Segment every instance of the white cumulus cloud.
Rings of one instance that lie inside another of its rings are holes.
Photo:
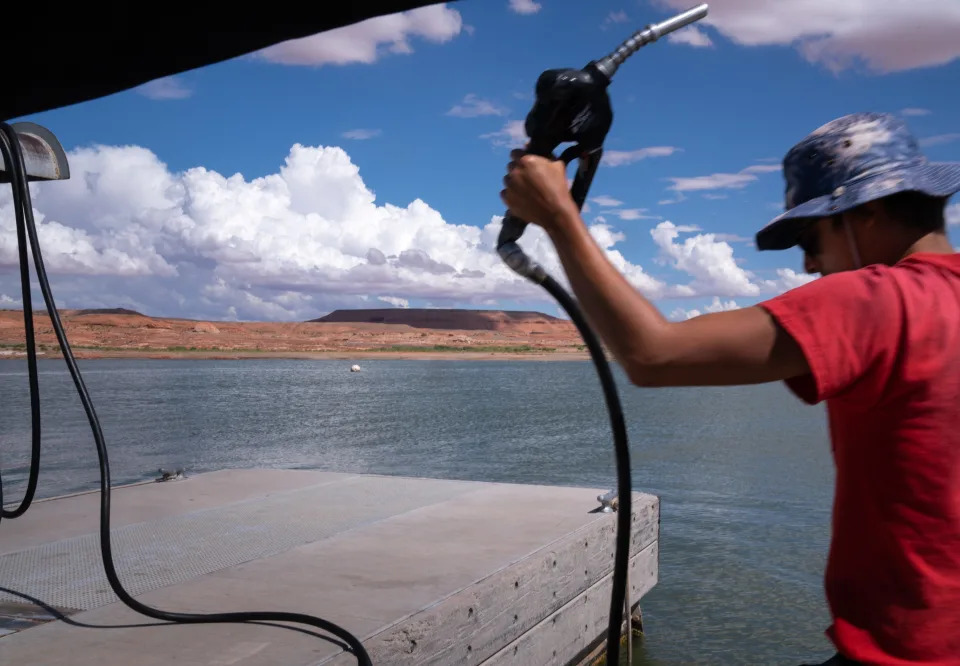
[[[378,129],[366,129],[360,128],[342,132],[342,137],[355,140],[367,140],[379,136],[382,132]]]
[[[138,86],[135,91],[144,96],[149,98],[158,100],[177,99],[183,99],[191,96],[193,91],[182,82],[182,80],[174,76],[169,76],[160,78]]]
[[[690,283],[672,286],[668,291],[673,296],[697,297],[708,296],[765,298],[788,290],[816,279],[814,275],[800,274],[789,268],[776,269],[776,279],[764,279],[742,266],[743,261],[735,256],[730,242],[750,240],[743,237],[720,233],[698,233],[703,230],[697,225],[677,225],[669,221],[663,221],[649,232],[659,249],[658,262],[666,264],[692,277]],[[695,233],[681,240],[680,234]]]
[[[378,299],[391,305],[397,308],[409,308],[409,300],[404,298],[397,297],[391,296],[379,296]]]
[[[437,44],[448,42],[464,30],[462,18],[458,11],[441,3],[398,13],[376,17],[354,24],[306,37],[286,41],[258,51],[256,56],[279,64],[319,66],[327,64],[372,63],[377,61],[386,48],[391,53],[412,53],[411,39],[418,38]]]
[[[726,311],[730,311],[740,309],[740,307],[734,300],[724,301],[715,296],[711,302],[704,306],[702,311],[698,309],[685,310],[684,308],[677,308],[673,310],[669,316],[669,319],[678,320],[688,319],[699,316],[705,313],[712,313]]]
[[[731,297],[742,296],[758,296],[762,290],[753,280],[754,275],[740,266],[734,258],[733,248],[726,242],[716,240],[713,234],[708,233],[691,236],[679,241],[679,236],[690,227],[678,226],[671,222],[665,221],[658,224],[650,233],[664,260],[674,268],[690,275],[694,280],[681,288],[686,295],[714,295]]]
[[[608,13],[602,25],[604,28],[612,24],[616,24],[628,22],[631,19],[623,9],[618,11],[612,11]]]
[[[787,268],[782,268],[776,270],[779,280],[767,282],[768,288],[778,291],[784,291],[798,287],[808,283],[816,279],[817,276],[803,273],[798,273],[791,269]]]
[[[736,43],[746,46],[784,45],[794,47],[810,62],[837,71],[862,63],[875,72],[882,73],[947,64],[960,56],[960,41],[956,38],[960,25],[960,4],[955,0],[890,0],[879,2],[819,0],[711,0],[709,15],[699,22],[712,26]],[[658,0],[660,5],[679,12],[690,8],[689,0]]]
[[[70,152],[71,179],[31,185],[41,247],[60,307],[129,307],[149,314],[220,319],[304,320],[338,307],[363,307],[377,301],[403,307],[414,299],[452,306],[488,305],[503,299],[551,307],[552,301],[547,293],[507,269],[494,250],[501,217],[491,217],[485,225],[452,224],[418,197],[403,205],[377,201],[347,153],[339,147],[293,145],[278,172],[249,180],[239,173],[228,176],[199,166],[175,174],[152,151],[139,147],[94,146]],[[604,224],[593,224],[591,232],[610,258],[635,286],[654,298],[670,292],[669,286],[653,278],[618,250],[625,235]],[[12,202],[9,191],[0,190],[0,270],[0,294],[18,294],[17,253]],[[543,230],[531,224],[521,245],[562,282],[566,281],[556,253]]]
[[[412,194],[408,202],[378,201],[349,155],[341,147],[293,145],[278,171],[258,178],[222,174],[200,166],[173,173],[153,151],[137,146],[91,146],[69,152],[71,179],[30,184],[41,247],[59,307],[127,307],[147,314],[196,318],[285,321],[309,319],[336,308],[370,307],[380,302],[404,308],[415,301],[439,307],[490,307],[507,300],[543,310],[554,306],[547,292],[509,271],[494,251],[502,218],[494,216],[468,224],[452,224],[426,202]],[[650,232],[659,251],[656,262],[677,272],[676,278],[655,274],[622,252],[627,236],[605,219],[644,217],[642,209],[606,208],[588,229],[615,267],[649,299],[759,297],[809,279],[783,268],[774,279],[761,280],[743,267],[724,234],[703,233],[698,225],[663,222]],[[0,189],[0,295],[0,305],[15,306],[20,289],[13,208],[9,189]],[[540,227],[531,224],[520,241],[525,250],[563,284],[568,284],[554,247]]]
[[[687,177],[673,177],[668,179],[673,183],[668,189],[678,192],[714,190],[719,189],[739,189],[745,187],[758,179],[757,174],[771,173],[781,171],[781,165],[760,164],[749,166],[736,173],[716,173],[705,176]]]
[[[631,208],[629,209],[614,209],[606,211],[610,214],[615,214],[622,220],[658,219],[662,217],[646,214],[647,209],[637,208]]]
[[[447,113],[448,115],[467,118],[488,115],[492,115],[503,116],[507,111],[507,109],[488,100],[483,99],[472,93],[465,96],[461,102],[453,106]]]
[[[514,12],[520,14],[531,14],[536,13],[541,9],[542,5],[534,0],[509,0],[509,8]]]
[[[590,200],[602,207],[611,207],[620,206],[623,202],[612,197],[607,195],[600,195],[589,198]]]
[[[694,47],[701,48],[713,46],[713,42],[707,34],[694,25],[691,25],[669,34],[667,38],[669,42],[688,45]]]
[[[481,138],[490,140],[495,146],[503,146],[513,148],[520,148],[524,146],[528,139],[523,120],[511,120],[506,122],[500,130],[479,135]]]
[[[919,145],[925,147],[950,143],[959,139],[960,139],[960,133],[945,133],[947,134],[936,135],[919,139]]]
[[[612,167],[628,165],[641,160],[653,157],[663,157],[672,155],[680,149],[672,146],[653,146],[629,151],[615,150],[609,150],[604,152],[602,159],[601,164]]]
[[[946,220],[949,225],[960,225],[960,203],[954,203],[946,207],[945,214]]]

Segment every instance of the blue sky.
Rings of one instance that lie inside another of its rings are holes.
[[[176,76],[116,95],[25,118],[52,129],[70,155],[72,179],[33,187],[43,249],[59,307],[132,307],[151,315],[246,320],[309,319],[340,307],[503,307],[559,312],[546,294],[509,273],[493,252],[502,174],[532,100],[533,83],[544,68],[578,67],[607,53],[635,30],[696,4],[685,0],[462,0],[367,22]],[[704,22],[646,47],[620,68],[610,89],[615,119],[584,217],[620,269],[668,315],[676,318],[711,309],[750,305],[803,282],[800,251],[757,253],[752,236],[782,208],[781,157],[803,135],[839,115],[867,109],[903,114],[932,160],[960,160],[960,41],[960,4],[953,0],[872,3],[869,9],[828,0],[715,0]],[[20,306],[10,194],[0,192],[0,307]],[[561,278],[555,255],[542,233],[532,228],[521,243]]]

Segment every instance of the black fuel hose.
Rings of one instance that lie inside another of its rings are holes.
[[[2,475],[0,475],[0,519],[15,519],[24,514],[32,503],[38,483],[41,448],[41,421],[37,364],[36,357],[29,269],[23,208],[17,193],[17,170],[13,165],[12,154],[9,147],[9,140],[5,133],[0,133],[0,151],[11,175],[11,183],[14,190],[14,205],[16,213],[16,228],[17,232],[24,322],[28,368],[28,375],[31,409],[31,456],[27,486],[22,500],[17,508],[11,511],[4,509]],[[32,208],[29,213],[32,220]]]
[[[517,243],[527,224],[508,210],[503,218],[501,230],[496,243],[497,251],[504,263],[518,274],[541,286],[557,301],[570,317],[586,344],[598,375],[608,411],[612,431],[617,472],[617,512],[614,565],[607,636],[607,664],[619,665],[621,632],[627,591],[631,533],[632,507],[631,469],[628,438],[621,405],[612,372],[599,340],[587,321],[575,299],[539,264],[525,253]],[[599,162],[599,151],[582,159],[571,189],[571,195],[578,208],[582,208],[589,186]],[[548,145],[540,145],[532,138],[527,148],[529,152],[545,156],[553,156]],[[564,151],[560,159],[567,164],[569,157],[584,154],[576,145]]]
[[[602,347],[596,335],[590,327],[576,302],[553,277],[546,275],[541,284],[558,302],[569,315],[586,343],[600,380],[607,407],[613,433],[617,473],[617,493],[618,499],[615,555],[608,625],[606,664],[614,666],[619,664],[621,629],[623,621],[630,551],[632,504],[631,471],[628,440],[622,409],[614,379]]]
[[[107,451],[99,421],[61,323],[47,278],[37,237],[24,160],[19,141],[13,128],[8,123],[0,123],[0,150],[10,173],[20,246],[21,278],[23,282],[25,323],[30,322],[27,334],[27,349],[31,380],[31,401],[33,420],[33,454],[31,460],[30,483],[27,496],[15,512],[20,516],[29,505],[35,491],[39,465],[39,392],[36,385],[36,354],[33,342],[32,305],[29,296],[29,274],[24,240],[19,231],[24,228],[29,238],[37,276],[58,342],[84,408],[94,436],[99,463],[100,479],[100,545],[105,573],[113,591],[122,602],[133,610],[151,618],[177,623],[292,622],[316,627],[343,640],[356,657],[360,666],[373,666],[370,658],[360,640],[348,631],[331,622],[305,614],[286,612],[239,612],[200,614],[168,612],[150,607],[137,600],[124,589],[114,565],[110,536],[110,495],[111,485]],[[0,485],[0,506],[2,506],[2,485]]]
[[[0,123],[0,152],[11,176],[18,237],[31,407],[32,433],[31,459],[27,490],[21,504],[13,511],[2,510],[0,518],[15,518],[24,514],[32,502],[38,482],[41,442],[40,403],[26,239],[29,239],[38,279],[57,339],[91,427],[97,450],[100,475],[100,543],[105,573],[113,591],[122,602],[133,610],[151,618],[176,623],[292,622],[314,626],[342,639],[356,656],[360,666],[372,666],[372,662],[361,642],[349,632],[331,622],[305,614],[281,612],[244,612],[199,614],[175,613],[152,608],[136,600],[124,589],[115,569],[110,538],[110,496],[111,486],[107,451],[100,423],[67,339],[49,285],[36,232],[22,152],[14,130],[7,123]],[[612,426],[616,458],[618,499],[616,547],[607,638],[607,663],[618,664],[629,555],[632,491],[631,486],[629,449],[623,415],[613,376],[601,345],[575,301],[552,277],[546,276],[541,285],[552,295],[571,318],[586,343],[600,380]],[[0,477],[0,510],[3,506],[2,476]]]

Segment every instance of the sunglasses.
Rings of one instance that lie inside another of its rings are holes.
[[[797,244],[806,255],[810,257],[814,257],[818,255],[820,251],[819,234],[816,225],[809,225],[800,234]]]

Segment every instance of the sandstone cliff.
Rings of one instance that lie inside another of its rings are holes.
[[[152,317],[128,309],[63,310],[59,313],[72,348],[80,357],[145,355],[150,356],[221,356],[241,353],[295,354],[352,353],[483,352],[489,354],[583,354],[582,342],[572,322],[536,312],[491,310],[421,310],[415,309],[339,310],[316,320],[301,322],[249,322],[205,321]],[[0,313],[0,357],[22,356],[24,347],[23,312],[3,309]],[[58,346],[50,320],[45,312],[34,314],[34,325],[40,350],[47,356],[58,354]]]

